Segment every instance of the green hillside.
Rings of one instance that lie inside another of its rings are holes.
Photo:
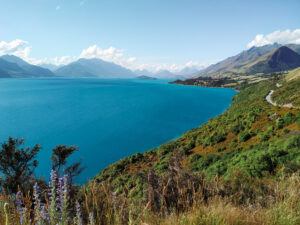
[[[299,95],[299,79],[288,80],[296,72],[292,70],[290,74],[242,87],[239,93],[234,97],[234,101],[228,110],[221,115],[211,119],[200,127],[187,132],[177,139],[145,153],[139,153],[123,159],[111,165],[98,174],[85,188],[87,192],[99,190],[110,190],[123,205],[134,212],[132,216],[137,223],[144,222],[151,224],[294,224],[300,224],[300,213],[299,196],[295,192],[300,186],[300,109],[274,106],[266,102],[266,97],[271,90],[275,90],[273,100],[277,100],[277,92],[281,93],[280,102],[291,102],[295,105],[299,103],[290,98],[292,93]],[[288,95],[281,94],[288,90]],[[254,215],[253,210],[260,213]],[[278,83],[283,86],[278,87]]]
[[[199,128],[186,132],[182,137],[143,154],[138,153],[130,157],[124,159],[110,166],[100,173],[94,180],[101,182],[110,179],[111,184],[115,186],[116,190],[122,191],[126,186],[131,188],[135,194],[141,196],[144,186],[143,177],[152,169],[158,176],[162,176],[168,173],[170,168],[170,161],[177,154],[180,156],[177,163],[181,167],[188,168],[195,172],[204,172],[207,176],[212,177],[216,175],[224,176],[228,176],[231,170],[239,168],[249,175],[255,177],[262,177],[264,173],[275,173],[277,169],[283,166],[283,164],[300,163],[300,148],[288,149],[286,145],[290,141],[292,142],[300,133],[300,115],[298,109],[292,109],[275,107],[266,102],[265,98],[269,91],[276,88],[275,84],[279,80],[273,79],[243,88],[234,98],[234,101],[230,108],[220,116],[210,120]],[[298,89],[292,89],[290,85],[291,91],[294,91]],[[291,84],[296,83],[292,81]]]

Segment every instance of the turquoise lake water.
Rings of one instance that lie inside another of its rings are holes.
[[[154,80],[116,79],[109,80],[101,79],[0,79],[0,142],[6,140],[9,136],[26,138],[26,145],[31,146],[36,143],[41,144],[43,148],[40,152],[38,158],[40,163],[36,173],[47,177],[50,171],[50,157],[52,148],[60,144],[75,145],[79,147],[79,151],[70,160],[77,160],[81,158],[83,163],[87,168],[76,180],[81,183],[85,182],[110,164],[134,153],[149,150],[180,136],[185,132],[204,123],[209,119],[225,111],[232,102],[231,98],[237,93],[233,89],[208,88],[167,84],[167,80]]]

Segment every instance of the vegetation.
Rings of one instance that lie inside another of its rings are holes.
[[[241,91],[234,97],[234,101],[229,109],[221,115],[210,120],[200,127],[187,132],[181,138],[144,153],[138,153],[114,163],[102,171],[91,181],[79,189],[73,185],[70,176],[82,170],[79,164],[71,175],[62,175],[68,173],[66,159],[77,149],[74,147],[58,146],[53,150],[51,179],[49,185],[42,187],[37,181],[29,191],[21,185],[18,192],[8,186],[2,186],[2,193],[0,197],[0,224],[29,224],[222,224],[300,224],[300,109],[274,106],[269,104],[265,98],[270,91],[276,89],[276,83],[284,84],[278,90],[287,86],[297,93],[297,78],[289,81],[280,76],[255,84],[240,86]],[[35,153],[29,160],[21,159],[28,164],[28,174],[33,175]],[[290,95],[281,95],[282,102],[290,102]],[[17,144],[10,152],[22,151]],[[7,148],[2,147],[0,154]],[[33,149],[26,152],[38,152]]]

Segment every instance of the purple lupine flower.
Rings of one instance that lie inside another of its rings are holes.
[[[20,217],[20,221],[19,221],[21,225],[23,225],[24,219],[25,215],[26,216],[24,211],[22,198],[22,194],[19,190],[16,195],[16,204],[17,212],[19,213]]]
[[[35,183],[34,188],[34,206],[35,216],[36,224],[38,225],[42,225],[44,224],[43,219],[42,212],[43,214],[42,210],[42,206],[40,196],[40,192],[39,187],[37,183]]]
[[[77,225],[81,225],[83,224],[81,212],[80,205],[77,200],[76,202],[76,213],[75,224]]]
[[[62,180],[62,185],[60,191],[61,210],[61,218],[62,224],[68,224],[69,219],[68,216],[68,202],[69,198],[68,191],[68,176],[66,175],[65,174]]]
[[[95,225],[95,222],[93,212],[90,212],[89,215],[89,225]]]
[[[56,224],[57,218],[57,207],[56,190],[56,185],[57,177],[56,172],[57,171],[53,170],[51,172],[50,182],[49,183],[50,189],[49,193],[51,202],[50,200],[50,204],[49,211],[50,220],[51,224]]]

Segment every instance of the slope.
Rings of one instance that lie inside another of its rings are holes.
[[[121,78],[136,77],[136,73],[135,75],[132,71],[116,64],[98,59],[95,58],[91,59],[84,59],[82,58],[77,61],[61,67],[55,71],[56,75],[60,76],[73,77],[90,77],[113,78]]]
[[[38,77],[51,77],[55,75],[49,70],[38,66],[37,66],[30,64],[26,62],[20,58],[13,55],[3,55],[5,56],[1,56],[1,58],[8,62],[17,64],[23,70],[22,74],[19,75],[21,76]]]

